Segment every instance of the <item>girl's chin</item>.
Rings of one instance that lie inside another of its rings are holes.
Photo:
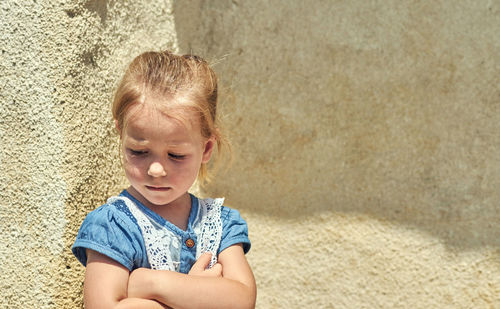
[[[145,196],[144,198],[146,203],[145,205],[157,206],[161,206],[166,205],[172,202],[173,201],[169,198],[165,198],[154,196]]]

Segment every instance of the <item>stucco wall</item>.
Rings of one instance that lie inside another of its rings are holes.
[[[146,6],[137,1],[108,1],[100,0],[62,1],[0,1],[0,101],[0,221],[0,308],[81,308],[83,268],[71,255],[70,248],[80,224],[86,213],[105,201],[107,196],[118,193],[124,182],[117,156],[118,150],[109,108],[113,89],[126,64],[137,54],[145,49],[176,48],[176,39],[170,1],[153,1]]]
[[[150,1],[145,5],[135,1],[4,1],[0,2],[0,257],[0,307],[59,308],[80,308],[83,270],[69,251],[81,219],[123,186],[109,106],[113,88],[125,64],[141,50],[165,48],[198,53],[215,62],[221,80],[222,105],[227,131],[234,143],[234,164],[214,183],[205,190],[208,195],[226,196],[227,205],[240,209],[249,224],[253,247],[248,256],[259,286],[257,308],[494,308],[500,306],[500,211],[498,207],[500,174],[500,4],[495,1],[223,1]]]
[[[226,87],[227,126],[237,149],[237,160],[225,178],[212,186],[211,191],[228,197],[229,203],[240,208],[249,220],[254,243],[249,259],[254,268],[259,286],[259,306],[266,308],[500,308],[500,211],[498,206],[500,177],[500,40],[497,33],[500,28],[500,2],[490,1],[274,1],[201,1],[191,7],[192,1],[176,1],[174,11],[179,48],[185,51],[194,50],[219,61],[218,69]]]

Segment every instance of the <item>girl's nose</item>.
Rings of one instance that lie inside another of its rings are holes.
[[[149,167],[148,171],[148,175],[154,177],[159,177],[166,176],[166,172],[162,165],[158,162],[153,162]]]

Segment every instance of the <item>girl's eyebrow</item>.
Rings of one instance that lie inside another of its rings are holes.
[[[144,146],[148,144],[149,142],[145,139],[141,138],[137,138],[129,135],[129,141],[135,144],[140,146]]]
[[[174,141],[172,142],[166,142],[167,146],[173,148],[178,148],[183,149],[181,148],[189,147],[190,145],[190,143],[179,141]]]
[[[169,147],[176,148],[180,148],[189,147],[191,143],[181,140],[177,141],[173,140],[175,141],[165,141],[165,144]],[[139,138],[131,136],[129,136],[130,140],[131,143],[137,146],[148,146],[150,143],[147,139]]]

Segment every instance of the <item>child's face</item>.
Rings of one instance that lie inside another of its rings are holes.
[[[147,104],[142,106],[136,105],[131,107],[127,115],[125,131],[121,132],[123,148],[125,174],[134,190],[140,194],[139,199],[142,203],[157,205],[164,205],[172,202],[183,196],[195,181],[202,162],[206,163],[210,158],[214,143],[213,139],[207,139],[202,137],[198,122],[183,123],[178,120],[164,115]],[[189,119],[190,113],[181,110],[185,119]],[[161,99],[153,98],[148,100],[157,100],[159,104]]]

